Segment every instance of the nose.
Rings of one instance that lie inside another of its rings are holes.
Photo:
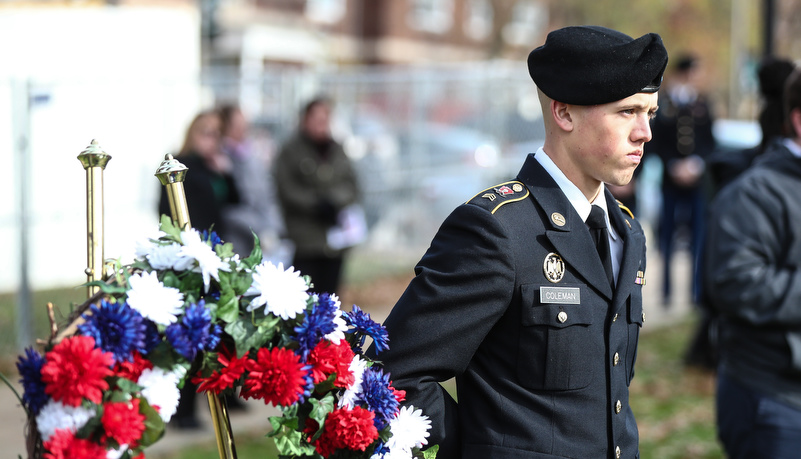
[[[642,142],[649,142],[652,138],[652,134],[650,122],[650,117],[647,115],[643,116],[639,116],[637,120],[637,124],[634,129],[632,133],[632,140],[637,143]]]

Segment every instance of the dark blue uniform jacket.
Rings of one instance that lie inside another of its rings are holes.
[[[610,286],[588,229],[561,190],[533,156],[529,155],[517,179],[484,191],[457,209],[446,219],[415,270],[416,275],[386,321],[391,349],[377,356],[389,371],[395,387],[407,391],[407,403],[422,409],[433,420],[429,445],[440,444],[440,459],[457,458],[638,458],[638,431],[628,403],[628,387],[633,375],[639,332],[643,322],[642,294],[645,266],[645,238],[640,224],[619,208],[611,194],[606,192],[610,218],[625,245],[616,289]],[[456,377],[458,405],[438,383]]]

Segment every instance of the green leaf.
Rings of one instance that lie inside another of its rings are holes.
[[[160,439],[164,435],[165,429],[165,424],[157,412],[147,401],[143,396],[140,400],[140,412],[145,415],[145,422],[144,420],[145,429],[138,443],[140,447],[145,447],[151,445]]]
[[[143,388],[139,385],[132,381],[126,378],[121,378],[121,377],[117,379],[116,386],[122,391],[128,393],[133,393],[140,392]]]
[[[109,295],[121,294],[126,293],[128,289],[124,286],[112,285],[99,280],[88,282],[82,285],[87,287],[91,286],[95,286],[100,288],[100,290]]]
[[[217,318],[229,324],[237,320],[239,316],[239,303],[238,298],[232,290],[229,288],[224,290],[218,302],[217,301],[216,314]]]
[[[290,431],[285,435],[274,439],[275,444],[280,454],[289,455],[299,455],[301,456],[314,454],[316,448],[304,442],[302,437],[302,433],[297,431]]]
[[[261,264],[263,256],[262,251],[260,245],[260,241],[258,237],[254,231],[253,235],[254,239],[254,247],[249,256],[243,260],[242,259],[242,264],[246,266],[247,268],[251,268],[259,264]]]
[[[423,454],[423,458],[426,459],[435,459],[437,455],[439,447],[438,445],[434,445],[422,452]]]
[[[180,242],[181,241],[180,237],[181,229],[174,224],[172,219],[168,216],[163,214],[160,220],[160,230],[166,234],[170,239],[176,242]]]
[[[241,358],[251,349],[257,349],[263,347],[271,338],[270,334],[263,331],[258,328],[245,318],[239,318],[239,319],[225,326],[224,331],[234,339],[237,351],[237,356]]]
[[[213,248],[218,257],[224,260],[230,258],[234,256],[233,244],[229,242],[223,244],[219,244]]]
[[[325,418],[334,410],[334,397],[332,393],[329,393],[321,399],[313,399],[309,400],[312,407],[309,417],[313,419],[318,423],[319,429],[315,434],[314,437],[316,437],[321,433],[324,426]]]
[[[231,276],[231,286],[237,295],[244,295],[252,284],[253,280],[251,272],[245,271],[240,271]]]
[[[177,362],[177,355],[173,350],[172,346],[167,341],[160,341],[153,349],[148,352],[147,356],[148,360],[156,366],[163,368],[172,368]]]

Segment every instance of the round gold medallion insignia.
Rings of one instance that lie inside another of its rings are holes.
[[[563,279],[565,270],[565,264],[561,256],[555,253],[549,253],[545,258],[543,266],[544,273],[549,282],[558,283]]]
[[[513,185],[512,190],[516,192],[521,192],[523,189],[522,185],[516,183],[516,184]]]
[[[564,216],[561,213],[555,212],[551,214],[551,219],[553,223],[560,227],[565,225],[566,221]]]

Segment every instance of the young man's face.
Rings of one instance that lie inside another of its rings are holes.
[[[645,143],[651,140],[650,120],[657,110],[657,94],[639,93],[621,100],[603,105],[587,106],[570,106],[574,129],[570,141],[572,161],[578,174],[573,180],[581,182],[580,188],[597,186],[599,181],[619,186],[627,184],[631,179],[636,168],[641,163]]]

